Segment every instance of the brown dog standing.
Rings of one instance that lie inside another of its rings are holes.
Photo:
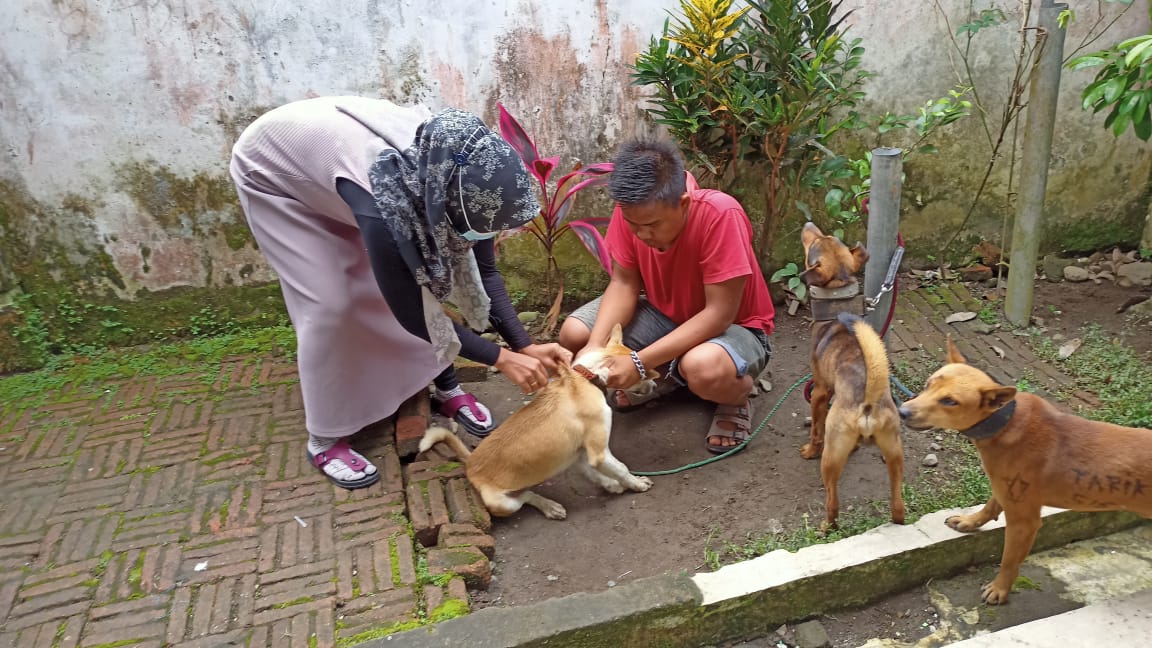
[[[979,512],[947,518],[946,523],[957,531],[972,532],[1005,512],[1005,539],[1000,569],[994,580],[983,587],[982,599],[990,604],[1005,603],[1041,524],[1041,507],[1048,506],[1082,511],[1125,510],[1152,518],[1152,431],[1093,421],[1060,411],[1040,397],[1000,385],[982,371],[969,365],[948,337],[948,363],[931,376],[920,394],[899,409],[909,429],[955,429],[972,439],[979,452],[993,495]]]
[[[838,482],[849,457],[861,441],[876,443],[883,455],[889,475],[891,521],[904,523],[905,507],[902,497],[903,453],[898,412],[890,392],[888,360],[883,342],[866,321],[846,310],[859,303],[857,282],[854,276],[868,259],[868,252],[860,245],[850,249],[834,236],[825,236],[813,223],[807,223],[802,233],[806,268],[800,277],[812,289],[813,311],[811,366],[814,384],[811,396],[812,425],[810,442],[803,447],[802,456],[808,460],[822,455],[821,474],[826,492],[826,526],[834,526],[839,511]]]

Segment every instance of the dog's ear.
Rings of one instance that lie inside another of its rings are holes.
[[[999,386],[981,389],[982,406],[988,410],[995,410],[999,409],[1014,399],[1017,392],[1016,387],[1008,386]]]
[[[947,358],[949,363],[967,364],[965,357],[960,352],[954,343],[950,334],[947,337]]]
[[[622,338],[622,326],[618,323],[613,326],[611,331],[610,336],[608,343],[611,345],[617,345],[621,344]]]
[[[811,281],[814,279],[819,278],[819,264],[805,270],[798,275],[798,278],[806,285],[811,285]]]
[[[868,252],[860,242],[858,242],[851,250],[852,257],[856,260],[855,272],[864,267],[865,263],[869,260],[870,256]]]
[[[651,370],[648,370],[646,380],[655,381],[660,380],[661,376],[659,372]]]
[[[802,243],[805,248],[810,246],[819,238],[823,236],[823,233],[814,223],[810,222],[806,222],[802,230]]]

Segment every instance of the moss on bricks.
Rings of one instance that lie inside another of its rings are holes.
[[[469,607],[468,602],[453,598],[448,598],[435,608],[428,613],[428,620],[431,622],[439,622],[465,615],[469,613]]]

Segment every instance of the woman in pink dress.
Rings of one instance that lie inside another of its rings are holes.
[[[501,231],[522,226],[539,213],[528,175],[513,149],[472,114],[450,108],[432,115],[425,109],[360,97],[325,97],[293,102],[264,114],[245,130],[232,150],[231,173],[254,238],[279,278],[298,343],[298,366],[303,395],[310,461],[334,482],[350,490],[378,482],[378,469],[348,445],[348,436],[394,413],[404,400],[434,382],[436,408],[480,437],[495,427],[489,410],[458,386],[452,362],[457,355],[495,367],[527,393],[543,387],[556,363],[570,361],[571,354],[555,344],[534,345],[515,313],[495,264],[494,237]],[[477,335],[491,323],[511,348],[503,348]],[[468,325],[455,324],[443,311],[442,303],[454,304]]]

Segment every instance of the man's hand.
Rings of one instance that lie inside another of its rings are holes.
[[[557,343],[548,343],[546,344],[533,344],[521,350],[521,353],[535,358],[544,364],[548,371],[554,372],[559,364],[570,365],[573,359],[572,353]]]
[[[533,345],[524,349],[525,353],[519,353],[506,349],[502,349],[495,365],[501,373],[520,388],[522,392],[526,394],[531,393],[545,386],[548,381],[548,373],[547,368],[543,361],[532,356],[539,351],[527,352]]]
[[[638,370],[635,364],[629,356],[612,356],[605,360],[603,367],[608,369],[609,373],[605,383],[607,387],[615,389],[628,389],[640,382],[641,378]]]

